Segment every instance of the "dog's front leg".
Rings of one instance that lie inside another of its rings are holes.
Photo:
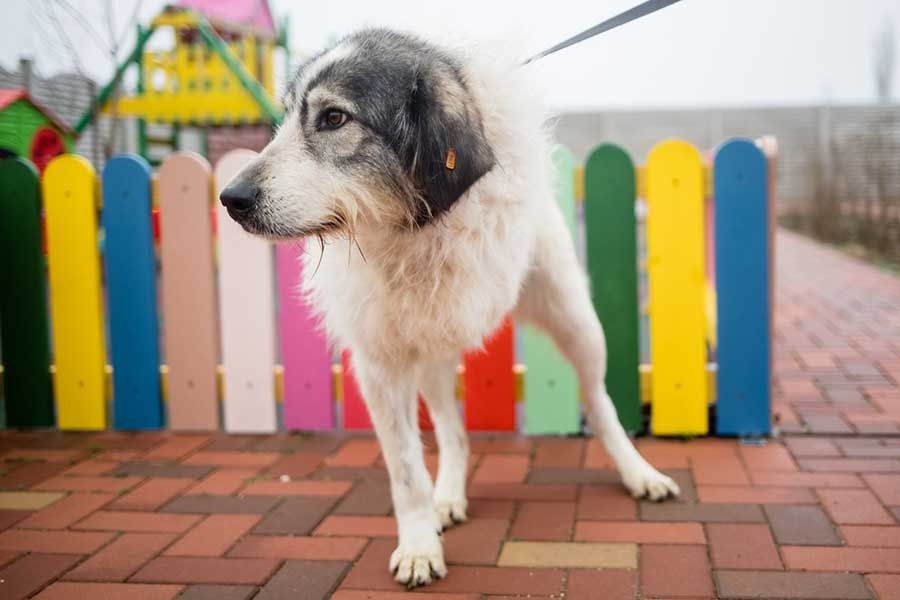
[[[354,351],[353,361],[358,380],[381,447],[382,454],[389,473],[394,508],[398,529],[398,546],[390,558],[389,566],[397,581],[411,587],[426,584],[446,574],[441,535],[441,524],[433,503],[433,485],[425,466],[418,426],[416,393],[418,385],[419,370],[414,368],[388,368]]]

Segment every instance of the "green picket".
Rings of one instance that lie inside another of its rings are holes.
[[[0,341],[4,365],[4,378],[6,427],[48,427],[53,425],[54,419],[51,376],[49,370],[49,343],[44,260],[42,250],[41,235],[39,181],[37,172],[30,162],[20,158],[0,159]]]
[[[608,391],[614,402],[621,422],[627,431],[634,432],[642,429],[639,370],[639,341],[636,221],[635,216],[636,185],[635,168],[631,159],[623,149],[611,144],[602,144],[591,153],[585,167],[585,194],[584,203],[588,272],[590,277],[594,307],[604,327],[608,350],[606,383]]]
[[[579,383],[574,368],[556,347],[549,336],[530,325],[523,328],[522,344],[527,369],[525,379],[525,428],[528,434],[568,434],[580,431]],[[575,184],[574,159],[571,153],[561,146],[556,146],[552,155],[557,177],[556,199],[573,239],[575,235],[575,205],[574,190]]]

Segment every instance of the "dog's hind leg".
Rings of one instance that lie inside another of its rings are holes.
[[[446,574],[441,535],[441,525],[433,503],[433,486],[425,465],[418,424],[416,395],[420,371],[418,367],[389,367],[372,361],[354,348],[352,361],[357,378],[378,438],[390,480],[393,503],[398,529],[398,546],[391,556],[389,565],[397,581],[412,587],[425,584]]]
[[[457,406],[455,397],[456,369],[459,358],[430,363],[424,370],[421,387],[435,430],[439,451],[439,469],[435,485],[434,500],[442,526],[446,528],[466,520],[467,503],[465,491],[469,449],[468,440]]]
[[[534,262],[516,309],[516,316],[532,322],[549,333],[565,356],[573,363],[582,385],[585,408],[591,428],[602,440],[617,468],[624,484],[635,497],[648,497],[655,500],[678,494],[679,490],[675,482],[652,467],[638,452],[621,425],[604,383],[606,368],[606,344],[602,328],[591,303],[587,280],[578,263],[573,244],[559,213],[555,211],[546,217],[538,237]]]

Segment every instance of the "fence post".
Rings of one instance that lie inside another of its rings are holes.
[[[41,245],[40,192],[37,172],[31,163],[21,158],[0,159],[0,346],[3,355],[6,427],[50,427],[54,424],[52,389],[49,367],[50,362],[44,260]]]
[[[62,155],[49,163],[43,177],[43,191],[47,224],[50,292],[55,370],[55,388],[58,427],[67,430],[98,430],[106,427],[105,370],[105,356],[101,293],[100,264],[97,233],[97,176],[91,164],[79,155]]]
[[[165,159],[158,171],[162,273],[161,281],[164,324],[164,346],[169,373],[167,390],[169,426],[175,430],[213,430],[219,427],[216,372],[218,351],[217,314],[216,306],[210,209],[212,176],[208,162],[197,154],[179,152]]]
[[[635,215],[636,187],[635,167],[628,154],[620,147],[610,144],[603,144],[595,149],[588,158],[585,170],[585,222],[588,270],[590,276],[594,308],[602,323],[607,342],[607,366],[606,385],[624,428],[630,432],[639,431],[643,425],[641,402],[639,364],[640,360],[637,239],[637,227]]]
[[[278,311],[282,363],[284,371],[284,422],[287,429],[326,430],[333,428],[335,423],[331,368],[331,355],[327,340],[300,291],[303,269],[302,256],[306,241],[279,244],[276,249],[279,307]]]
[[[769,433],[770,413],[769,215],[766,158],[751,140],[735,139],[725,143],[716,150],[714,162],[715,238],[718,324],[717,433],[728,435],[760,435]]]
[[[507,317],[498,329],[488,336],[485,340],[483,349],[468,352],[465,356],[464,392],[465,421],[467,430],[506,431],[514,431],[516,427],[514,356],[514,331],[512,321]]]
[[[151,168],[142,157],[121,155],[112,158],[103,169],[103,205],[102,218],[105,234],[105,257],[111,361],[113,366],[113,422],[116,429],[158,429],[164,426],[164,418],[160,383],[156,278],[156,265],[151,218]]]
[[[581,428],[581,417],[579,397],[579,383],[573,367],[557,348],[550,336],[531,325],[526,325],[522,331],[522,346],[527,370],[525,374],[525,427],[528,434],[567,434],[579,432]],[[571,236],[575,237],[575,170],[573,154],[561,146],[556,146],[552,155],[557,179],[556,190],[556,200]]]
[[[269,242],[249,234],[229,216],[221,203],[215,202],[217,219],[218,279],[222,358],[224,368],[223,407],[225,429],[230,432],[273,432],[277,426],[274,383],[275,349],[275,320],[273,268],[273,247]],[[220,158],[215,168],[216,197],[239,171],[257,156],[252,150],[236,149]]]
[[[659,435],[688,435],[705,434],[708,430],[708,393],[706,373],[706,325],[705,314],[703,168],[698,150],[686,142],[677,139],[658,143],[650,152],[647,163],[647,230],[652,373],[652,432]]]

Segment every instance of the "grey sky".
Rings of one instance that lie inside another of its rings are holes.
[[[900,3],[895,0],[687,0],[647,18],[543,60],[537,70],[551,106],[561,109],[591,109],[615,107],[793,104],[829,100],[837,102],[869,102],[875,98],[873,51],[875,36],[888,22],[900,38]],[[272,0],[276,15],[290,14],[294,50],[300,53],[314,51],[329,39],[365,25],[383,25],[421,32],[477,39],[515,39],[528,52],[539,50],[638,2],[634,0],[557,0],[531,3],[478,0],[409,1],[403,0],[320,2]],[[41,73],[48,74],[71,67],[70,51],[51,39],[56,37],[53,24],[46,19],[48,0],[25,2],[3,0],[7,20],[0,41],[0,64],[10,68],[21,53],[34,56]],[[85,70],[97,78],[109,76],[110,62],[64,10],[57,10],[61,24],[76,42]],[[68,0],[100,31],[106,28],[101,0]],[[145,22],[165,3],[157,0],[144,0],[141,12]],[[125,22],[133,0],[115,2],[118,22]],[[900,95],[900,59],[895,60],[894,100]]]

